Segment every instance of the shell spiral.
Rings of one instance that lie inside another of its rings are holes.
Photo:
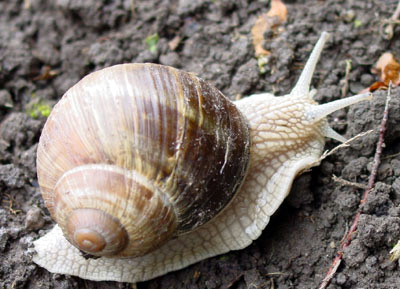
[[[237,108],[214,87],[193,75],[165,66],[153,64],[123,64],[104,69],[88,75],[69,90],[54,108],[45,125],[39,143],[37,155],[37,167],[39,184],[47,207],[69,241],[81,250],[93,255],[110,256],[140,256],[157,248],[170,238],[198,228],[223,210],[237,192],[245,177],[249,163],[250,143],[248,124]]]

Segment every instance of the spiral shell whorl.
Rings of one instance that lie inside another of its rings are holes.
[[[69,236],[70,240],[76,247],[85,252],[94,255],[98,254],[104,256],[111,255],[115,255],[124,249],[128,242],[128,236],[126,231],[118,221],[108,214],[101,210],[85,208],[86,209],[74,209],[68,217],[67,226],[67,236]]]
[[[55,218],[69,240],[83,251],[95,255],[140,256],[158,247],[175,232],[176,223],[175,214],[171,205],[165,198],[165,194],[161,192],[144,178],[134,173],[109,165],[86,165],[70,170],[60,179],[55,188],[54,206]]]

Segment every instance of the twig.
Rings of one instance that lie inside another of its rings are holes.
[[[270,281],[270,289],[275,289],[274,280],[271,276]]]
[[[381,159],[382,152],[385,134],[387,129],[387,121],[388,117],[389,105],[391,97],[391,89],[392,83],[390,82],[388,87],[388,91],[383,117],[380,126],[379,135],[379,139],[377,145],[376,152],[374,158],[373,165],[370,176],[369,175],[368,187],[364,192],[362,200],[360,201],[360,205],[364,203],[367,199],[369,193],[372,189],[374,187],[378,169]],[[355,216],[352,224],[343,242],[342,242],[338,252],[319,288],[320,289],[326,288],[335,274],[342,260],[343,253],[345,249],[349,246],[352,240],[353,235],[357,228],[359,218],[361,214],[361,208],[359,207],[358,211]]]
[[[17,209],[13,209],[13,205],[14,199],[10,194],[6,193],[4,194],[10,199],[7,201],[5,201],[9,203],[9,204],[8,208],[11,213],[15,215],[21,212],[21,210]]]
[[[225,289],[231,288],[239,279],[243,277],[244,273],[239,273],[230,283],[223,287]]]
[[[136,15],[136,5],[135,0],[130,0],[130,6],[132,17],[135,17]]]
[[[345,77],[344,82],[345,82],[342,88],[341,93],[343,99],[347,94],[349,86],[349,81],[350,73],[352,65],[352,64],[351,60],[348,59],[344,62],[346,62]]]
[[[316,166],[318,166],[321,162],[323,160],[327,157],[333,154],[340,149],[346,147],[350,146],[350,143],[357,139],[366,135],[374,131],[372,130],[368,130],[370,131],[363,132],[349,139],[343,143],[337,146],[330,150],[325,151],[316,161],[309,166],[310,167],[299,172],[299,175],[304,173],[310,170],[309,168]]]
[[[392,39],[394,32],[394,26],[400,24],[400,22],[398,18],[400,17],[400,0],[399,1],[397,7],[391,18],[383,20],[380,28],[380,32],[383,38],[387,39],[388,40]]]
[[[399,259],[400,257],[400,239],[395,246],[394,246],[390,252],[391,256],[390,257],[390,261],[393,262]]]
[[[370,134],[374,130],[370,130],[365,132],[360,133],[353,137],[349,139],[343,143],[337,146],[330,150],[325,151],[316,161],[309,166],[310,167],[299,172],[299,175],[304,173],[310,170],[311,167],[318,166],[321,162],[323,160],[329,156],[333,154],[340,149],[346,147],[350,146],[350,143],[357,139],[366,135]]]
[[[346,186],[350,186],[366,190],[368,187],[366,185],[358,183],[352,182],[349,181],[342,178],[338,177],[335,175],[332,176],[332,177],[334,181]]]
[[[284,275],[288,275],[288,273],[280,272],[269,272],[271,273],[266,273],[265,276],[277,276]]]
[[[400,152],[394,154],[388,155],[382,158],[382,160],[390,159],[395,158],[395,157],[400,156]]]
[[[313,165],[313,166],[317,166],[320,162],[329,156],[333,154],[340,149],[343,148],[350,146],[350,143],[359,138],[369,134],[373,132],[373,130],[368,130],[368,131],[360,133],[353,137],[349,139],[343,143],[337,146],[330,150],[325,151],[317,161]]]

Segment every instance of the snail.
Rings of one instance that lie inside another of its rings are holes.
[[[33,261],[51,272],[78,276],[85,279],[130,282],[144,281],[184,267],[209,257],[244,248],[258,237],[289,192],[294,178],[304,170],[318,164],[327,136],[342,142],[346,140],[329,126],[326,115],[360,101],[370,99],[370,93],[362,94],[320,105],[312,99],[316,91],[309,89],[314,69],[329,34],[324,32],[319,39],[296,84],[290,94],[279,98],[264,92],[232,102],[210,84],[194,75],[170,67],[154,64],[121,64],[92,73],[68,90],[52,111],[43,129],[37,152],[37,170],[39,183],[44,201],[57,225],[46,235],[34,242]]]

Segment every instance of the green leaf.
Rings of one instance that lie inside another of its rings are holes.
[[[146,45],[147,45],[150,52],[152,53],[156,52],[157,48],[158,40],[159,42],[159,37],[157,33],[152,35],[151,35],[147,37],[146,38],[144,41]]]

